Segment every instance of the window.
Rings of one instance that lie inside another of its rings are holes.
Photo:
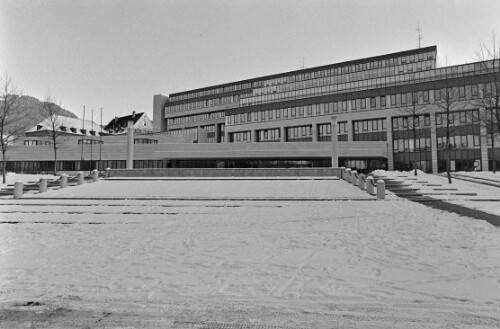
[[[479,96],[479,94],[478,85],[474,85],[470,86],[472,87],[472,96],[476,96],[475,97]]]
[[[459,92],[459,97],[461,98],[465,98],[465,86],[460,86],[459,88],[458,86]]]
[[[361,99],[361,109],[366,109],[366,98],[362,98],[364,99]]]
[[[368,131],[368,121],[366,120],[364,121],[362,121],[362,130],[364,131]]]
[[[441,90],[437,89],[439,90],[434,90],[434,101],[440,101],[441,99]]]
[[[401,94],[401,103],[402,105],[406,105],[407,103],[407,95],[408,94],[405,93]]]
[[[385,96],[381,96],[380,99],[381,107],[385,107],[386,105],[386,98]]]
[[[342,112],[347,112],[347,101],[342,101]]]
[[[390,98],[391,102],[391,106],[396,106],[396,95],[391,95]]]
[[[372,120],[372,131],[378,131],[378,120]]]
[[[429,101],[429,91],[427,90],[428,91],[423,91],[423,101],[424,103],[428,103]]]
[[[376,97],[371,97],[370,100],[370,108],[376,108]]]
[[[354,99],[352,100],[351,101],[351,111],[355,111],[357,110],[356,107],[356,100]]]

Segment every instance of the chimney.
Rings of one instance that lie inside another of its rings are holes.
[[[135,118],[135,116],[136,112],[134,110],[132,113],[132,120],[136,119]]]

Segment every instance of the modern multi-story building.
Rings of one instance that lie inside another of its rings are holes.
[[[191,134],[195,137],[201,129],[207,131],[208,143],[215,143],[200,150],[191,144],[184,152],[163,152],[161,156],[172,160],[176,167],[228,167],[331,166],[331,150],[327,142],[332,140],[332,116],[336,117],[336,132],[339,164],[363,170],[382,168],[393,170],[411,169],[415,166],[427,172],[437,172],[445,169],[448,152],[452,170],[488,169],[493,161],[492,156],[490,133],[494,133],[499,147],[498,130],[482,120],[491,109],[485,108],[483,101],[492,82],[500,81],[497,61],[482,62],[437,68],[436,63],[437,47],[423,48],[256,78],[177,93],[154,96],[154,130]],[[495,161],[500,162],[500,149],[497,149]],[[446,144],[447,131],[450,135],[448,148]]]
[[[427,172],[443,171],[449,162],[451,170],[489,170],[494,159],[500,169],[500,141],[498,127],[490,118],[500,117],[491,99],[500,96],[500,60],[444,67],[436,67],[437,48],[434,46],[256,78],[171,94],[154,96],[153,133],[137,134],[134,138],[134,168],[193,167],[204,168],[265,167],[314,167],[347,166],[362,171],[377,169],[406,170],[416,167]],[[133,116],[111,121],[114,136],[74,136],[66,141],[58,154],[60,170],[81,170],[93,168],[126,168],[127,159],[127,136],[118,134],[142,116]],[[7,152],[7,170],[35,172],[53,168],[50,142],[36,131],[21,140]],[[60,130],[71,130],[72,126],[61,124]],[[496,146],[493,153],[492,140]]]

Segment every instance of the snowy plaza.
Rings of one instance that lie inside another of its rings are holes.
[[[500,324],[500,230],[487,222],[433,209],[389,194],[386,200],[379,200],[345,181],[332,179],[303,179],[107,180],[39,194],[26,194],[22,199],[2,198],[0,202],[0,328],[401,328],[497,328]]]

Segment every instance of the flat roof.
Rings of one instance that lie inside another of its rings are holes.
[[[387,59],[430,52],[433,51],[437,52],[437,46],[432,46],[397,52],[354,60],[331,64],[296,70],[254,78],[242,80],[200,88],[179,92],[169,94],[170,97],[183,95],[195,92],[204,91],[222,87],[245,83],[250,83],[266,79],[272,79],[287,76],[293,74],[314,72],[316,71],[358,64]]]

